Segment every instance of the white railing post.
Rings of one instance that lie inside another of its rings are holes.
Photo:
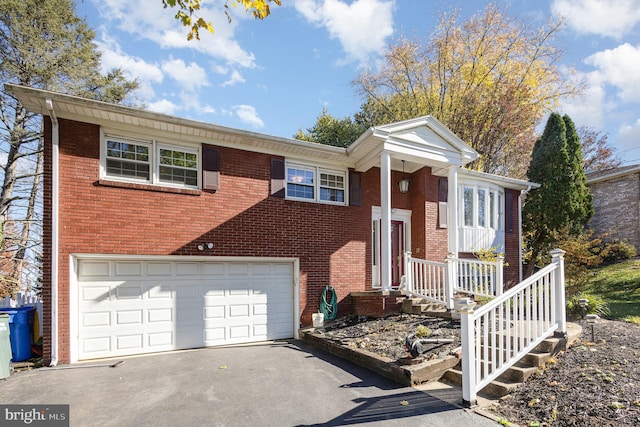
[[[556,332],[562,335],[566,335],[566,318],[565,295],[564,259],[565,250],[555,249],[550,252],[552,259],[552,263],[557,266],[554,273],[554,278],[555,306],[554,308],[556,321],[558,325]]]
[[[472,406],[476,406],[476,375],[475,368],[476,364],[475,357],[475,336],[473,323],[474,321],[473,311],[460,311],[461,316],[461,336],[462,356],[461,360],[462,368],[462,381],[463,405]]]
[[[414,286],[413,279],[413,266],[411,261],[412,253],[411,251],[406,251],[404,254],[404,269],[405,281],[406,289],[405,294],[407,297],[411,297],[413,293]]]
[[[504,289],[504,279],[503,275],[504,259],[504,254],[497,254],[496,271],[495,295],[498,296],[502,294]]]
[[[456,262],[455,254],[449,253],[446,258],[446,265],[447,263],[445,285],[447,309],[452,310],[454,307],[453,299],[454,295],[454,290],[457,279],[456,266],[455,264]]]

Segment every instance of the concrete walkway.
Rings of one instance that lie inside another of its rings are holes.
[[[300,341],[279,341],[258,345],[191,350],[111,360],[125,362],[116,367],[79,367],[106,362],[102,361],[74,365],[73,369],[41,369],[15,373],[0,383],[0,404],[70,404],[70,426],[162,426],[169,425],[192,426],[327,426],[350,425],[375,426],[497,426],[495,422],[415,388],[402,387],[351,363],[317,351]]]

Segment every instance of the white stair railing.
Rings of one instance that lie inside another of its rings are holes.
[[[552,263],[516,286],[475,311],[461,312],[461,323],[463,390],[463,400],[465,404],[475,405],[477,392],[486,386],[533,349],[546,338],[555,333],[566,335],[564,268],[564,251],[557,249],[551,252]]]

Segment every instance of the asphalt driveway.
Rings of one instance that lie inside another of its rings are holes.
[[[257,345],[192,350],[109,360],[125,362],[116,367],[78,367],[71,369],[42,369],[15,373],[0,383],[0,404],[70,404],[70,426],[162,426],[169,425],[192,426],[332,426],[336,425],[407,426],[497,426],[495,422],[453,405],[417,389],[400,386],[351,363],[320,352],[299,341],[280,341]]]

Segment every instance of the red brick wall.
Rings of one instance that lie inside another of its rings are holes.
[[[344,314],[350,310],[349,292],[362,291],[370,280],[370,235],[370,206],[353,207],[291,201],[269,196],[271,155],[220,147],[221,188],[217,193],[199,192],[193,195],[106,186],[99,184],[99,126],[60,120],[60,131],[59,292],[59,358],[61,362],[69,361],[69,253],[82,253],[165,255],[204,255],[197,248],[198,243],[213,242],[215,246],[207,255],[218,256],[271,256],[300,258],[300,298],[301,323],[311,324],[311,314],[318,311],[321,292],[326,285],[332,285],[336,290],[340,304],[339,311]],[[46,197],[45,202],[45,221],[50,224],[51,152],[50,132],[46,132],[47,162],[45,174]],[[50,228],[45,229],[45,263],[50,263]],[[50,355],[50,340],[45,338],[45,352]],[[45,269],[45,284],[50,283],[49,269]],[[51,334],[49,322],[45,321],[44,332]],[[45,288],[44,298],[50,298],[49,286]],[[49,303],[44,318],[50,319]]]
[[[512,215],[513,229],[511,232],[509,230],[505,230],[505,261],[508,265],[504,270],[504,277],[505,287],[509,288],[515,285],[519,282],[519,250],[521,243],[519,233],[520,226],[519,221],[518,199],[520,194],[519,191],[506,189],[505,192],[505,204],[507,198],[506,193],[512,193],[513,205],[509,208],[505,209],[505,215],[510,211]]]

